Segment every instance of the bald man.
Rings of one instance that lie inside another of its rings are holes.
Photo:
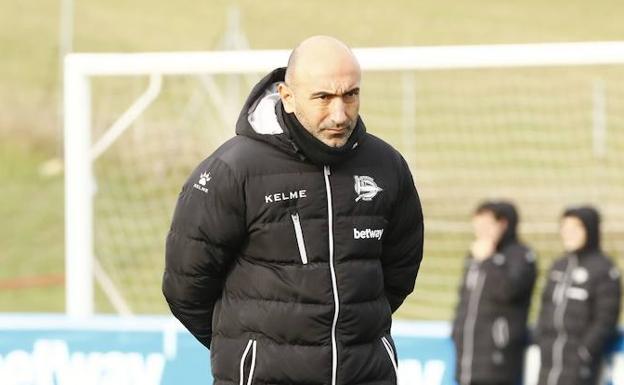
[[[293,50],[287,67],[274,70],[253,87],[236,125],[236,136],[225,143],[197,167],[181,190],[167,241],[163,291],[172,312],[210,352],[214,384],[295,384],[318,385],[397,384],[397,354],[390,333],[392,314],[412,291],[422,258],[423,236],[423,217],[419,198],[406,162],[390,145],[368,133],[359,114],[361,73],[357,59],[344,43],[324,35],[308,38]]]

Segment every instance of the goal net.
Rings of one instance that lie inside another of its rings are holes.
[[[400,317],[420,319],[451,319],[464,258],[471,239],[470,216],[477,203],[486,198],[508,198],[518,205],[522,220],[520,230],[523,238],[537,250],[542,272],[561,251],[558,239],[558,218],[566,204],[594,203],[604,215],[604,237],[606,248],[612,255],[624,255],[624,169],[624,42],[518,45],[355,49],[363,69],[361,114],[369,131],[394,145],[408,159],[424,207],[426,228],[425,255],[415,290],[398,313]],[[107,54],[72,54],[66,58],[65,88],[67,312],[73,315],[88,315],[94,312],[155,313],[167,311],[160,289],[164,260],[164,243],[179,189],[194,166],[234,133],[234,122],[253,83],[273,68],[286,65],[288,51],[225,51],[197,53]]]

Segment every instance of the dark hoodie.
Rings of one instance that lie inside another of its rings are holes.
[[[536,274],[535,257],[533,252],[518,240],[517,227],[519,219],[516,209],[511,203],[504,201],[488,201],[478,206],[476,213],[491,212],[497,220],[506,220],[507,227],[497,245],[495,254],[481,262],[474,260],[470,254],[466,260],[465,271],[460,289],[459,300],[453,325],[453,339],[456,349],[456,379],[460,385],[477,384],[517,384],[521,376],[524,352],[528,337],[526,323]]]
[[[295,154],[302,159],[320,166],[328,165],[332,166],[343,162],[355,154],[359,145],[366,139],[366,128],[359,115],[354,130],[344,146],[337,148],[329,147],[309,133],[296,118],[294,113],[286,113],[280,100],[275,99],[275,120],[284,131],[270,136],[256,132],[250,123],[248,114],[240,114],[235,134],[251,137],[257,140],[265,141],[277,146],[286,152]],[[261,95],[276,91],[276,84],[284,80],[286,68],[278,68],[271,73],[252,90],[251,96],[242,110],[254,111],[263,99]]]
[[[278,69],[265,77],[252,91],[240,114],[236,129],[237,136],[229,140],[199,165],[182,188],[167,240],[163,291],[172,312],[210,351],[214,385],[249,383],[258,384],[388,384],[397,384],[397,358],[390,333],[391,315],[413,289],[422,256],[423,236],[423,218],[419,199],[406,163],[399,153],[383,141],[367,133],[361,121],[345,149],[331,149],[305,133],[294,117],[282,112],[275,85],[284,79],[284,69]]]
[[[563,218],[568,217],[574,217],[579,219],[582,223],[586,233],[586,243],[579,249],[574,252],[579,255],[584,255],[598,252],[599,254],[601,251],[600,238],[600,215],[596,209],[590,206],[580,206],[578,207],[572,207],[565,210],[562,216]]]
[[[485,201],[480,204],[475,211],[475,215],[482,213],[489,212],[499,221],[503,220],[507,223],[507,227],[496,245],[496,250],[499,251],[503,250],[507,246],[518,242],[517,228],[519,221],[519,217],[516,209],[513,204],[507,201]]]
[[[595,208],[588,206],[583,206],[566,209],[562,217],[574,217],[579,219],[585,229],[587,237],[586,242],[580,249],[565,254],[554,262],[550,269],[542,296],[542,304],[535,336],[541,352],[540,384],[557,385],[588,385],[597,383],[604,353],[615,335],[620,309],[621,288],[620,283],[620,274],[608,256],[601,251],[600,242],[600,216]]]
[[[510,245],[518,242],[517,231],[518,222],[519,220],[517,212],[515,208],[510,202],[500,201],[495,204],[493,212],[497,219],[504,219],[507,223],[507,227],[497,246],[497,250],[501,251]]]

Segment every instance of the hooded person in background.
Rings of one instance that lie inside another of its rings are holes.
[[[511,203],[502,201],[487,201],[478,206],[473,217],[473,226],[475,238],[465,262],[465,271],[460,291],[460,296],[453,325],[452,337],[456,350],[456,379],[460,385],[493,384],[519,384],[523,365],[523,356],[528,340],[526,323],[533,289],[536,277],[535,255],[530,249],[518,240],[517,227],[519,219],[516,209]]]
[[[560,232],[565,254],[554,262],[549,271],[542,297],[542,304],[535,336],[541,352],[541,364],[539,378],[539,385],[592,385],[598,383],[602,359],[607,347],[616,334],[621,299],[620,273],[609,257],[602,252],[600,244],[600,215],[593,207],[585,206],[566,209],[561,220]]]

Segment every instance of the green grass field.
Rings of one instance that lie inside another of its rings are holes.
[[[555,235],[557,216],[564,204],[585,200],[596,202],[607,211],[608,250],[624,256],[624,232],[618,220],[624,215],[624,114],[624,70],[616,68],[583,70],[483,71],[428,72],[414,77],[415,113],[408,128],[403,124],[401,75],[365,74],[362,113],[370,130],[397,146],[410,159],[427,217],[426,255],[416,289],[399,316],[422,319],[448,319],[451,314],[462,258],[469,241],[467,218],[477,200],[491,195],[516,198],[527,222],[522,234],[539,250],[541,269],[546,267],[559,250]],[[7,12],[0,13],[0,43],[6,58],[0,64],[0,198],[0,311],[63,311],[63,174],[46,175],[41,170],[46,161],[59,155],[61,139],[58,115],[59,73],[57,53],[58,3],[48,1],[32,4],[9,0]],[[624,38],[624,28],[616,17],[624,10],[624,3],[613,1],[524,2],[515,4],[481,0],[469,3],[413,2],[339,2],[239,1],[244,27],[252,48],[289,48],[308,35],[321,33],[339,36],[354,46],[372,46],[532,42],[543,41],[611,40]],[[96,209],[104,220],[96,224],[96,248],[103,265],[137,312],[165,311],[158,285],[162,268],[162,246],[176,192],[191,167],[231,131],[214,120],[214,109],[202,98],[197,106],[188,100],[197,93],[195,82],[184,79],[167,80],[162,98],[95,167],[100,179]],[[76,2],[75,51],[120,51],[203,50],[215,47],[223,33],[227,8],[232,2],[128,2]],[[96,132],[101,132],[145,86],[144,80],[96,82],[95,118]],[[598,77],[607,83],[609,130],[608,155],[598,159],[591,152],[591,85]],[[98,290],[97,311],[112,312],[112,306]],[[130,194],[127,187],[139,179],[144,187]],[[157,159],[149,168],[126,166],[149,163],[144,159]],[[171,128],[192,127],[183,137]]]

